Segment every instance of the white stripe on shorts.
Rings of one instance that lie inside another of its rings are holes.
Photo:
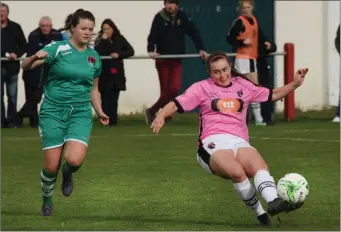
[[[61,144],[52,146],[51,146],[43,148],[43,150],[46,150],[60,147],[64,145],[64,143]]]
[[[70,141],[76,141],[82,143],[87,147],[88,147],[88,144],[81,140],[70,138],[69,138],[65,140],[65,142]]]

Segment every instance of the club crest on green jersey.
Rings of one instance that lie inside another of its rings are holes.
[[[90,56],[88,56],[88,64],[93,67],[93,65],[94,67],[96,63],[96,59],[94,57]]]

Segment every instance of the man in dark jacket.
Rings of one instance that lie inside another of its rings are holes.
[[[17,102],[18,80],[18,76],[20,69],[20,62],[14,59],[19,58],[25,53],[27,43],[24,34],[20,25],[8,19],[9,9],[8,5],[1,3],[0,7],[1,9],[1,57],[5,57],[9,59],[1,62],[1,127],[18,126],[18,121],[16,116],[17,112]],[[6,119],[4,99],[4,89],[6,83],[6,91],[8,100],[7,111],[7,119]]]
[[[26,102],[18,113],[19,119],[19,123],[22,124],[22,120],[25,116],[29,118],[31,127],[38,127],[38,104],[41,100],[43,92],[42,87],[47,77],[47,71],[48,66],[44,65],[37,68],[23,72],[23,77],[25,89],[25,94]],[[54,41],[59,41],[63,40],[61,33],[56,30],[52,28],[52,22],[51,17],[45,16],[40,19],[39,23],[39,27],[31,32],[28,37],[27,56],[31,56],[41,49],[46,45]]]
[[[339,24],[337,31],[336,36],[334,41],[336,49],[340,55],[340,26]],[[340,122],[340,100],[339,98],[339,102],[335,118],[334,117],[333,122],[341,123]]]
[[[271,84],[274,77],[272,77],[271,72],[271,68],[268,63],[268,58],[270,53],[276,52],[277,48],[276,44],[272,41],[267,41],[271,44],[270,47],[266,47],[264,43],[259,43],[259,52],[257,62],[257,66],[259,82],[260,85],[271,89],[273,88],[272,84]],[[273,125],[274,123],[274,116],[273,118],[274,110],[274,103],[272,102],[264,102],[262,103],[261,104],[261,114],[263,118],[263,122],[267,125]]]
[[[185,37],[186,33],[192,39],[202,58],[206,58],[207,54],[204,50],[204,45],[199,32],[192,21],[187,15],[187,14],[179,9],[179,0],[164,0],[165,7],[155,15],[148,38],[148,44],[147,49],[150,56],[154,59],[159,55],[178,54],[185,54]],[[146,120],[148,124],[150,124],[158,111],[161,108],[177,95],[181,87],[182,63],[181,59],[156,59],[156,66],[160,83],[160,97],[156,103],[150,108],[146,110]]]

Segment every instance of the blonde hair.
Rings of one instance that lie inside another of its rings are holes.
[[[240,0],[239,3],[239,7],[242,8],[244,3],[247,3],[254,7],[254,3],[255,5],[254,0]]]

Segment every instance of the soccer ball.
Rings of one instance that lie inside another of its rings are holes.
[[[306,199],[309,193],[309,186],[307,181],[302,175],[295,173],[291,173],[287,174],[278,181],[277,188],[277,195],[285,201],[291,204],[298,204],[303,203]]]

